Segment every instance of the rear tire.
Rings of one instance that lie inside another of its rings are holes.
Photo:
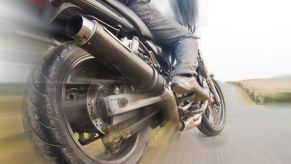
[[[226,111],[225,100],[222,92],[219,85],[216,81],[213,80],[214,84],[215,87],[221,100],[221,109],[220,107],[221,112],[219,120],[220,121],[218,124],[214,124],[209,121],[209,116],[207,114],[207,110],[209,110],[209,105],[208,107],[204,113],[202,115],[202,121],[198,128],[202,133],[208,136],[214,136],[220,134],[223,129],[225,125],[226,117]]]
[[[147,145],[148,139],[148,128],[145,128],[138,133],[134,145],[130,151],[131,154],[124,154],[124,157],[117,160],[107,160],[93,159],[83,151],[70,134],[71,131],[65,122],[64,116],[60,108],[58,96],[59,89],[66,72],[66,69],[78,58],[88,54],[73,43],[65,43],[49,51],[39,65],[33,72],[31,76],[24,103],[23,114],[23,123],[26,134],[32,141],[39,153],[44,159],[46,161],[50,163],[62,163],[60,164],[73,163],[79,164],[86,163],[104,163],[108,164],[121,163],[137,163],[140,159]]]

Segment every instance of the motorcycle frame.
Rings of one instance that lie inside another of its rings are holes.
[[[121,32],[127,34],[131,33],[131,36],[135,34],[143,40],[147,49],[152,52],[147,52],[150,54],[154,52],[155,54],[153,57],[155,61],[162,61],[155,58],[159,59],[159,55],[158,55],[156,50],[151,46],[153,43],[142,35],[135,27],[133,23],[128,20],[106,3],[101,3],[101,1],[95,1],[98,5],[94,7],[90,7],[85,10],[81,7],[89,7],[83,3],[91,0],[51,0],[53,4],[59,4],[58,10],[52,20],[53,20],[54,24],[62,23],[66,23],[69,18],[77,14],[88,15],[92,13],[97,14],[101,19],[94,17],[96,20],[107,28],[112,30],[117,33]],[[199,80],[202,81],[205,79],[208,85],[214,96],[215,101],[218,103],[221,101],[216,90],[212,81],[212,77],[210,75],[206,66],[205,66],[203,58],[199,50],[198,58],[200,59],[199,66],[203,71],[200,75],[204,78]],[[170,75],[168,74],[172,69],[172,65],[170,64],[168,59],[166,59],[166,64],[169,66],[166,66],[167,70],[164,70],[164,74]],[[118,24],[118,27],[114,27],[109,24]],[[65,34],[65,29],[62,29],[60,33]],[[66,35],[63,37],[68,39]],[[65,28],[65,25],[60,26]],[[105,18],[108,20],[101,20]],[[108,21],[111,22],[112,23],[108,23]],[[68,2],[70,3],[63,3]]]
[[[99,13],[100,17],[95,17],[94,15],[89,17],[92,18],[96,21],[101,24],[110,31],[114,34],[118,35],[122,34],[134,36],[137,35],[144,44],[146,47],[147,50],[148,48],[148,53],[150,53],[149,51],[154,52],[156,52],[153,48],[146,43],[146,41],[153,42],[143,36],[134,26],[134,25],[120,14],[117,14],[118,12],[105,4],[101,4],[101,10],[108,10],[112,11],[104,15],[100,14]],[[57,13],[52,20],[53,25],[54,24],[59,24],[60,26],[58,27],[66,27],[65,23],[66,24],[70,18],[77,14],[85,16],[85,17],[92,14],[90,13],[97,13],[96,8],[92,7],[86,10],[85,11],[82,7],[76,5],[79,4],[78,0],[70,0],[70,2],[74,2],[74,4],[68,3],[63,3],[59,8]],[[199,53],[199,57],[201,60],[199,65],[202,69],[203,70],[202,74],[203,78],[202,80],[206,79],[206,81],[210,89],[214,94],[215,100],[220,103],[219,97],[214,86],[210,76],[204,64],[201,53]],[[158,58],[158,54],[156,53],[155,53],[154,58]],[[65,29],[63,28],[61,33],[65,34]],[[117,24],[119,25],[115,27],[110,24]],[[64,34],[64,38],[68,39]],[[107,20],[102,19],[104,18],[105,16]],[[81,2],[80,2],[81,5],[83,3]],[[83,0],[81,1],[85,1],[87,0]],[[170,69],[171,71],[171,67],[170,65]],[[168,73],[163,72],[166,74]],[[172,105],[169,106],[173,106],[173,103]]]

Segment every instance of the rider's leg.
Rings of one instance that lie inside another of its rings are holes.
[[[197,59],[198,53],[197,42],[194,37],[192,33],[188,32],[187,28],[181,25],[174,20],[169,19],[165,17],[160,13],[156,10],[150,7],[149,3],[137,3],[130,6],[129,7],[143,20],[150,30],[158,43],[162,45],[167,47],[171,47],[174,53],[177,63],[174,69],[171,73],[171,76],[183,74],[196,74],[196,69],[198,65]]]
[[[198,66],[198,59],[197,61],[198,54],[198,50],[197,41],[193,35],[193,34],[189,32],[187,28],[181,25],[174,20],[165,17],[159,12],[155,9],[150,6],[149,3],[136,3],[129,6],[146,24],[153,34],[157,42],[162,45],[170,48],[173,50],[175,57],[177,63],[176,63],[175,67],[171,73],[172,81],[174,87],[172,88],[174,92],[179,93],[195,92],[199,95],[204,99],[210,99],[209,95],[205,92],[197,82],[195,75],[197,75],[196,70]]]
[[[198,66],[198,59],[197,61],[198,53],[198,47],[197,40],[192,37],[181,37],[181,40],[177,41],[175,47],[174,51],[176,62],[176,63],[175,67],[171,73],[171,75],[172,77],[176,75],[187,74],[197,75],[196,70]]]

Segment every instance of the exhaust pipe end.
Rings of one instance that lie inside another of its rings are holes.
[[[84,17],[79,15],[74,15],[69,21],[67,25],[66,30],[67,35],[71,37],[76,40],[79,45],[83,45],[84,44],[91,38],[94,33],[97,23],[98,22],[91,21]]]

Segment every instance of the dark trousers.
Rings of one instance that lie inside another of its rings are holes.
[[[198,45],[196,40],[192,33],[188,32],[188,29],[177,22],[168,18],[164,17],[160,12],[153,8],[147,3],[136,3],[128,6],[132,10],[141,18],[151,31],[157,42],[163,46],[170,47],[173,52],[174,56],[176,60],[176,64],[175,67],[171,73],[171,76],[182,74],[197,74],[196,71],[198,64],[197,58],[198,56]]]

